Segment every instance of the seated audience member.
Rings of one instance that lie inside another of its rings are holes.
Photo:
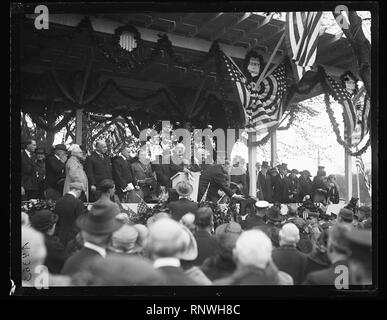
[[[166,285],[183,285],[190,286],[199,284],[190,278],[181,267],[181,259],[188,261],[196,259],[198,253],[196,241],[191,232],[181,224],[170,218],[163,218],[158,220],[149,226],[149,233],[145,248],[149,256],[153,261],[154,268],[159,269],[164,275],[166,279]]]
[[[141,254],[142,248],[137,242],[138,237],[138,233],[137,229],[133,226],[127,225],[123,225],[121,228],[113,233],[111,238],[111,242],[107,249],[111,252],[121,254],[132,255]]]
[[[255,214],[248,217],[243,221],[241,225],[244,230],[248,230],[258,226],[264,225],[265,224],[265,220],[264,220],[267,214],[269,206],[269,203],[266,201],[257,201],[255,204],[256,208],[256,212]]]
[[[358,228],[361,229],[371,229],[372,225],[372,219],[371,208],[367,206],[361,206],[358,211],[358,217],[359,221]]]
[[[281,223],[283,220],[283,218],[281,214],[280,207],[279,205],[273,205],[273,206],[269,208],[266,214],[266,224],[268,228],[268,233],[270,234],[270,238],[274,247],[278,247],[279,245],[279,239],[278,234],[281,227]]]
[[[179,200],[170,202],[168,203],[168,207],[170,211],[172,219],[179,221],[183,216],[185,214],[189,212],[196,213],[198,207],[198,203],[191,200],[189,198],[193,191],[193,187],[189,182],[182,181],[176,184],[176,191],[179,195]]]
[[[165,283],[165,276],[158,270],[154,269],[151,263],[145,259],[137,256],[119,255],[112,254],[105,259],[98,257],[93,258],[90,263],[85,269],[80,271],[72,277],[72,285],[79,286],[144,286],[149,285],[153,286],[162,285]]]
[[[119,229],[120,229],[123,224],[116,219],[117,214],[119,214],[119,208],[115,203],[104,201],[96,201],[89,211],[77,218],[76,223],[78,227],[82,230],[83,248],[72,255],[68,259],[65,263],[62,270],[61,274],[71,275],[85,268],[86,265],[89,264],[93,257],[98,256],[106,257],[106,249],[109,243],[112,234]]]
[[[327,254],[331,264],[329,267],[321,270],[312,272],[308,274],[303,284],[306,285],[328,285],[333,286],[337,277],[337,273],[335,271],[337,266],[344,266],[348,267],[348,258],[350,254],[348,245],[348,241],[346,238],[346,234],[352,230],[347,224],[337,224],[330,228],[329,231],[327,247]]]
[[[290,222],[296,225],[299,230],[300,238],[300,239],[297,244],[296,247],[299,251],[305,254],[309,254],[313,249],[313,243],[311,239],[310,240],[311,235],[308,232],[307,222],[303,219],[300,217],[296,217],[296,218],[287,222]],[[318,237],[318,235],[315,236]]]
[[[300,238],[299,231],[296,225],[292,223],[286,223],[279,232],[279,240],[280,246],[274,249],[272,254],[274,263],[280,270],[285,272],[289,274],[293,279],[295,285],[301,284],[304,279],[305,275],[305,271],[307,260],[306,256],[298,250],[297,250],[296,246]]]
[[[348,246],[351,252],[348,261],[350,280],[350,285],[372,285],[372,234],[371,230],[354,230],[351,232],[349,232],[345,235],[348,242]]]
[[[278,271],[272,262],[272,246],[271,241],[264,232],[257,230],[250,230],[242,232],[242,233],[237,240],[233,251],[233,255],[236,265],[236,269],[230,276],[214,281],[213,285],[269,285],[292,284],[292,280],[290,276],[285,274],[284,272]]]
[[[307,264],[305,272],[306,276],[307,275],[312,272],[328,268],[331,263],[327,254],[328,231],[326,228],[320,235],[311,253],[307,257]]]
[[[76,219],[83,214],[85,210],[84,206],[82,202],[79,198],[84,190],[83,184],[78,182],[74,182],[69,185],[70,190],[62,198],[57,201],[55,206],[54,213],[58,216],[57,231],[57,235],[61,242],[66,247],[69,241],[73,240],[79,231],[75,224]]]
[[[211,209],[207,207],[203,207],[197,210],[195,221],[196,231],[194,234],[198,249],[198,254],[197,258],[193,262],[194,265],[200,266],[206,258],[211,257],[218,253],[219,248],[218,244],[212,235],[213,223],[213,213]]]
[[[21,235],[22,233],[22,255],[25,259],[22,258],[22,287],[36,287],[41,285],[41,288],[45,288],[71,285],[71,277],[50,274],[43,262],[46,260],[47,252],[44,241],[44,236],[34,228],[22,226]]]
[[[44,236],[45,245],[47,250],[47,255],[44,263],[47,267],[49,272],[53,274],[59,274],[62,268],[64,263],[69,256],[64,246],[60,241],[58,237],[54,236],[55,229],[58,218],[59,217],[49,210],[41,210],[34,213],[31,218],[31,226],[35,229],[43,234]]]
[[[231,223],[221,225],[216,229],[216,233],[215,240],[217,241],[219,248],[219,252],[215,255],[204,260],[204,261],[201,267],[202,270],[211,281],[229,276],[235,271],[236,267],[235,262],[233,258],[233,250],[235,246],[237,240],[242,231],[240,225],[234,222],[229,222]]]

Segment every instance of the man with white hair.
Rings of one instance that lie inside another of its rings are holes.
[[[195,259],[198,253],[195,239],[190,231],[181,224],[174,220],[169,218],[162,218],[149,226],[149,232],[146,244],[146,250],[154,261],[154,267],[162,271],[166,279],[166,285],[185,285],[189,286],[199,285],[186,275],[181,267],[180,259],[191,261]]]
[[[235,271],[231,276],[215,281],[213,285],[271,285],[292,284],[292,280],[290,276],[278,270],[272,261],[272,243],[268,236],[260,230],[254,229],[252,230],[244,231],[239,237],[233,250],[233,254],[237,267]]]
[[[86,158],[85,169],[89,183],[90,187],[90,195],[89,195],[91,202],[92,202],[99,198],[99,194],[97,192],[97,186],[105,179],[112,179],[112,166],[110,157],[106,154],[107,152],[107,146],[105,141],[100,140],[95,143],[95,151],[92,152],[90,156]]]
[[[307,264],[307,256],[301,252],[297,250],[296,246],[300,239],[299,230],[295,224],[291,223],[284,224],[279,232],[279,241],[280,247],[273,249],[273,260],[276,265],[280,270],[285,272],[289,274],[294,280],[294,284],[297,285],[302,283],[305,277],[305,272]]]
[[[84,188],[84,199],[87,203],[89,197],[88,186],[88,179],[82,163],[85,159],[83,151],[78,144],[72,144],[68,150],[71,154],[70,158],[67,160],[65,168],[66,170],[66,177],[64,185],[63,196],[71,189],[69,187],[72,182],[78,182],[82,184]]]

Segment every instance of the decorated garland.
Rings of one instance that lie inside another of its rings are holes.
[[[370,144],[370,137],[367,142],[361,149],[356,152],[352,152],[350,148],[346,142],[342,139],[340,133],[339,126],[335,118],[333,109],[331,107],[330,103],[329,94],[325,94],[324,96],[325,100],[326,108],[334,133],[335,131],[337,142],[341,145],[342,145],[347,153],[352,156],[356,156],[356,157],[361,155],[366,151]]]

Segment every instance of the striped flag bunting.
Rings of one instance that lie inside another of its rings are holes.
[[[286,73],[286,69],[283,63],[282,63],[267,77],[258,85],[258,88],[255,87],[255,83],[252,85],[248,84],[246,78],[232,59],[223,53],[223,57],[228,76],[228,79],[233,85],[238,94],[239,99],[248,119],[248,123],[246,126],[246,131],[251,132],[265,132],[270,127],[278,123],[282,116],[282,101],[287,88]]]
[[[286,12],[285,36],[288,54],[289,58],[291,59],[294,70],[296,81],[299,81],[307,71],[311,70],[315,62],[317,53],[317,46],[320,32],[322,12]]]
[[[359,169],[359,170],[363,176],[367,190],[370,196],[371,196],[371,185],[365,172],[365,167],[363,162],[361,156],[357,156],[355,160],[356,161],[356,165]]]

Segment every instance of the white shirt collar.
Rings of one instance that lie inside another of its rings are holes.
[[[127,160],[126,157],[123,156],[122,153],[119,153],[119,156],[123,158],[125,160]]]
[[[57,158],[57,159],[61,161],[61,158],[56,154],[53,155]]]
[[[27,154],[30,159],[31,157],[31,152],[29,150],[25,149],[25,151]]]
[[[69,191],[66,193],[73,195],[76,199],[77,197],[77,196],[74,192],[70,190],[71,191]]]
[[[170,266],[175,267],[181,267],[180,260],[174,257],[168,257],[166,258],[159,258],[155,260],[153,264],[154,268],[158,268]]]
[[[85,242],[84,244],[84,248],[85,247],[89,249],[93,250],[100,254],[103,258],[106,258],[106,249],[96,245],[89,242]]]

